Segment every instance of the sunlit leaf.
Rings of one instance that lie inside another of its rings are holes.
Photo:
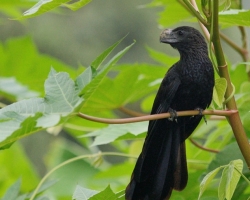
[[[37,16],[49,11],[57,7],[70,1],[72,0],[40,0],[39,2],[34,5],[34,6],[23,13],[23,17],[19,18],[20,19],[28,18]]]
[[[208,173],[203,179],[200,185],[200,191],[198,199],[200,199],[202,195],[207,188],[208,186],[214,178],[221,168],[222,167],[219,167],[214,170]]]
[[[250,19],[249,21],[250,15],[250,10],[244,10],[230,9],[232,10],[227,10],[219,13],[219,21],[222,26],[222,27],[227,28],[225,27],[236,26],[250,26]]]
[[[26,98],[35,97],[39,95],[37,92],[30,90],[25,86],[20,83],[13,77],[8,78],[2,77],[0,77],[0,91],[5,93],[6,95],[10,95],[10,96],[15,98],[13,99],[20,100]]]
[[[233,160],[235,161],[231,161],[224,169],[222,173],[222,174],[218,190],[218,195],[220,200],[224,200],[225,199],[230,200],[232,197],[238,183],[239,179],[240,179],[243,167],[243,163],[242,160]]]
[[[73,194],[72,200],[86,200],[93,196],[94,195],[98,193],[98,191],[92,190],[86,188],[80,187],[82,186],[77,185],[75,190]]]
[[[83,7],[92,1],[93,0],[79,0],[73,3],[67,4],[65,4],[63,5],[70,9],[74,11],[75,11]]]
[[[98,130],[86,135],[84,135],[84,137],[89,136],[96,136],[96,137],[92,145],[93,146],[105,144],[115,141],[118,138],[128,133],[130,133],[136,136],[142,133],[146,132],[148,122],[136,122],[138,123],[121,124],[117,124],[109,125],[108,127]]]
[[[81,93],[81,95],[82,93],[85,100],[86,100],[91,96],[101,83],[103,80],[105,76],[111,68],[126,52],[132,47],[134,43],[132,43],[132,44],[128,46],[121,51],[117,53],[114,57],[110,59],[110,61],[101,68],[100,71],[97,72],[97,74],[91,82],[85,87],[83,89]],[[97,66],[99,65],[98,63]]]
[[[0,146],[3,148],[7,148],[11,144],[18,139],[41,129],[57,125],[60,121],[63,116],[67,118],[70,113],[72,113],[83,100],[79,97],[76,89],[74,81],[70,79],[68,74],[64,72],[57,73],[56,71],[52,69],[47,80],[45,82],[45,91],[46,95],[45,98],[36,98],[26,99],[10,105],[0,110],[0,130],[1,128]]]
[[[213,94],[213,99],[216,104],[220,107],[222,107],[224,101],[224,97],[226,90],[227,86],[227,82],[225,78],[219,78],[215,80],[215,84]]]
[[[179,57],[174,57],[170,56],[163,52],[157,51],[149,47],[147,47],[147,51],[148,51],[151,58],[158,62],[167,66],[168,67],[169,67],[179,60]],[[166,69],[167,71],[167,68]]]
[[[97,194],[96,194],[90,198],[88,199],[91,200],[115,200],[117,199],[115,194],[111,189],[109,185],[105,190],[102,191]]]

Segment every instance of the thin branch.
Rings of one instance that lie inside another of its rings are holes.
[[[242,46],[245,50],[246,49],[248,48],[247,43],[247,36],[245,28],[246,27],[240,26],[238,27],[241,33],[242,39]]]
[[[208,42],[209,40],[210,42],[210,34],[206,26],[204,25],[206,24],[204,24],[198,20],[198,22]],[[199,12],[199,10],[195,0],[190,0],[191,4],[192,4],[196,11],[197,12]]]
[[[195,17],[197,17],[200,22],[205,26],[209,25],[207,23],[207,22],[202,16],[197,8],[191,3],[190,2],[189,0],[183,0],[183,1],[188,8]]]
[[[125,107],[120,107],[119,110],[128,115],[136,117],[142,116],[146,115],[145,114],[138,112],[132,110]]]
[[[128,118],[120,119],[114,119],[100,118],[83,114],[84,113],[78,113],[77,115],[82,118],[92,121],[103,123],[112,124],[120,124],[137,122],[144,121],[154,120],[166,118],[172,117],[170,113],[164,113],[152,115],[148,115],[137,117]],[[229,116],[239,112],[236,110],[231,110],[227,111],[223,110],[204,110],[202,114],[205,115],[210,115]],[[190,111],[181,111],[177,112],[177,116],[191,116],[198,115],[200,114],[199,112],[201,111],[192,110]]]
[[[220,33],[220,37],[229,45],[243,57],[241,58],[245,61],[247,61],[247,59],[246,55],[248,55],[248,51],[244,48],[242,48],[238,45],[235,43],[229,38],[224,34],[221,32]]]
[[[216,150],[205,147],[196,142],[194,139],[190,138],[189,137],[190,142],[195,146],[203,150],[213,153],[219,153],[219,150]]]

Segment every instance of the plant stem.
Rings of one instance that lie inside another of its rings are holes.
[[[211,152],[214,153],[219,153],[219,150],[216,150],[205,147],[196,142],[194,139],[190,138],[189,137],[190,142],[195,146],[205,151]]]
[[[244,61],[248,61],[246,60],[246,56],[244,55],[248,54],[246,50],[245,49],[240,47],[240,46],[235,43],[229,38],[224,34],[220,32],[220,37],[229,45],[237,52],[239,53]]]
[[[154,120],[166,118],[172,117],[170,113],[164,113],[151,115],[147,115],[138,117],[127,118],[123,119],[112,119],[100,118],[83,114],[84,113],[78,113],[78,116],[85,119],[97,122],[111,124],[120,124],[137,122],[144,121]],[[229,116],[234,114],[238,112],[237,110],[223,111],[225,110],[206,110],[201,113],[204,115],[212,115]],[[181,111],[177,112],[177,116],[188,116],[199,115],[200,113],[201,112],[196,110],[192,110],[190,111]]]
[[[205,26],[209,25],[207,23],[207,22],[202,16],[198,10],[199,9],[197,9],[192,5],[194,4],[191,4],[189,0],[183,0],[183,1],[188,8],[191,12],[195,16],[198,18],[199,22],[200,22]]]
[[[213,37],[212,39],[214,46],[215,53],[219,70],[219,75],[227,80],[227,84],[228,86],[225,95],[225,99],[229,99],[227,98],[232,95],[233,89],[228,71],[226,62],[224,56],[220,41],[219,32],[218,12],[220,11],[218,9],[219,5],[219,0],[214,0],[213,3],[213,34],[212,32]],[[250,168],[250,146],[244,129],[238,112],[227,117],[231,126],[236,139],[240,149],[242,153],[249,168]],[[234,96],[233,98],[232,96],[226,104],[227,108],[231,110],[237,110],[237,107]]]

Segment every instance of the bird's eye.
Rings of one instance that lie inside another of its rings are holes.
[[[178,31],[178,34],[181,36],[184,34],[183,31]]]

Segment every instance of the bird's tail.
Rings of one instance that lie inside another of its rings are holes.
[[[187,183],[188,176],[187,171],[186,155],[185,148],[185,136],[181,129],[184,128],[179,124],[172,122],[167,123],[168,127],[167,129],[162,129],[162,126],[156,126],[161,128],[157,130],[159,134],[151,134],[151,136],[147,137],[141,154],[138,159],[129,184],[126,189],[126,200],[166,200],[170,198],[173,189],[178,190],[184,189]],[[154,154],[150,153],[154,151]]]

